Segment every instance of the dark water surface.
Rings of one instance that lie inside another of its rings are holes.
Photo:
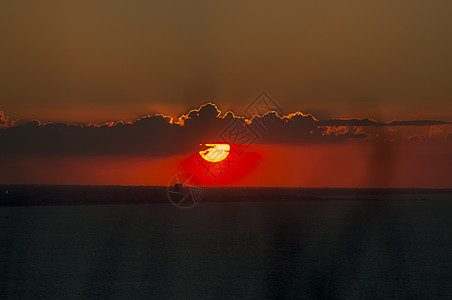
[[[0,298],[80,299],[85,298],[133,299],[154,298],[238,298],[355,299],[359,298],[382,299],[450,298],[452,293],[452,200],[449,194],[433,195],[401,195],[397,200],[373,201],[342,200],[328,201],[203,203],[192,209],[182,210],[165,203],[126,205],[93,205],[0,207]],[[409,201],[422,198],[426,201]]]

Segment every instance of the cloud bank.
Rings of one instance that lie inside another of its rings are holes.
[[[0,154],[73,155],[142,155],[165,156],[187,153],[199,149],[199,144],[221,142],[236,144],[274,144],[297,145],[317,143],[337,143],[352,140],[365,140],[376,136],[373,132],[376,128],[422,127],[450,125],[451,122],[436,120],[412,120],[383,123],[367,118],[320,120],[311,115],[298,112],[282,116],[273,111],[247,118],[230,112],[222,113],[215,104],[208,103],[176,119],[166,115],[158,114],[143,117],[131,122],[119,122],[100,125],[91,125],[31,122],[23,124],[13,124],[4,113],[0,110]],[[445,132],[444,140],[451,141],[451,134]]]

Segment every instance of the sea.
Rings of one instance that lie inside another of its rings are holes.
[[[188,207],[180,207],[168,200],[166,187],[78,187],[1,185],[0,194],[0,299],[294,299],[452,299],[452,190],[382,189],[309,189],[211,188],[204,191],[205,200]]]

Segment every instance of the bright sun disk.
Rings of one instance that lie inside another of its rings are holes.
[[[205,146],[209,147],[209,148],[205,150],[199,151],[199,153],[206,161],[213,162],[218,162],[223,160],[229,155],[230,145],[228,144],[205,144]]]

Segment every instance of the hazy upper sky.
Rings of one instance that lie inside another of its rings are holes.
[[[223,108],[239,111],[263,89],[267,90],[286,111],[302,110],[324,118],[335,117],[368,116],[382,120],[424,118],[452,120],[452,17],[452,0],[310,1],[290,0],[276,1],[214,1],[210,0],[172,1],[109,0],[105,1],[16,1],[3,1],[0,11],[2,45],[0,49],[0,109],[13,118],[35,118],[46,121],[88,121],[97,122],[114,119],[130,119],[153,112],[178,114],[207,101],[214,101]]]

